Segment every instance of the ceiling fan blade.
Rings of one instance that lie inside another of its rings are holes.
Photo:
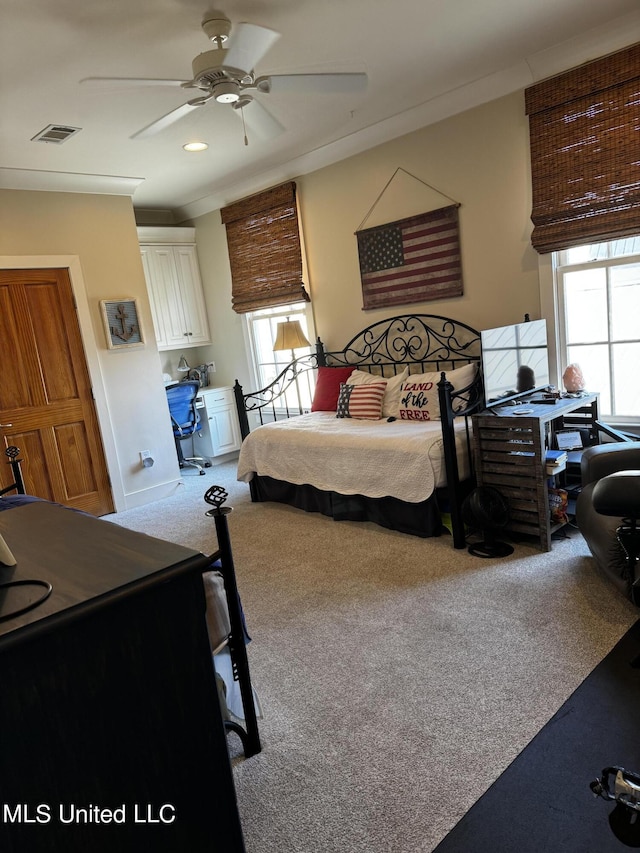
[[[231,33],[224,62],[224,66],[248,72],[252,71],[275,42],[280,38],[280,34],[273,30],[249,23],[241,23],[234,26]]]
[[[169,79],[145,78],[95,77],[88,77],[79,81],[81,85],[85,85],[96,88],[160,87],[188,87],[192,81],[177,80]]]
[[[276,137],[284,132],[285,128],[273,114],[257,100],[253,98],[241,107],[233,107],[237,113],[241,113],[247,126],[251,132],[261,139],[267,141]]]
[[[192,100],[180,106],[133,134],[130,139],[141,139],[148,138],[155,135],[183,118],[191,112],[206,103],[211,98],[207,97]]]
[[[259,91],[269,91],[275,93],[351,93],[365,91],[369,79],[365,73],[319,73],[311,74],[272,75],[263,77],[256,80],[256,85]]]

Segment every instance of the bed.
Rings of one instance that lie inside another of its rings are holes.
[[[247,394],[236,379],[234,390],[243,441],[238,459],[238,479],[249,484],[252,501],[275,501],[342,520],[371,521],[395,531],[424,537],[437,536],[449,527],[456,549],[466,546],[461,504],[473,483],[469,416],[482,405],[479,332],[466,324],[438,315],[406,314],[372,324],[357,334],[341,351],[327,351],[319,338],[314,353],[291,361],[268,387]],[[303,404],[300,393],[310,372],[317,378],[311,406]]]

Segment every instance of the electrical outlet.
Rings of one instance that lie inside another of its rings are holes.
[[[207,364],[207,365],[210,371],[211,372],[215,373],[216,371],[216,367],[215,362],[211,362]]]
[[[140,452],[140,463],[143,468],[148,468],[153,467],[155,461],[152,455],[150,450],[144,450]]]

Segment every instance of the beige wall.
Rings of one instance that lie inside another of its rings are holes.
[[[540,317],[537,255],[530,246],[530,198],[528,131],[522,92],[500,99],[428,127],[331,166],[296,178],[297,183],[316,331],[329,348],[339,348],[364,326],[386,317],[411,311],[452,316],[480,329],[522,321],[526,312],[534,319]],[[464,289],[463,297],[363,312],[355,230],[449,205],[452,200],[459,203]],[[218,368],[217,380],[230,384],[237,375],[243,383],[248,381],[241,324],[230,308],[231,284],[224,231],[218,211],[195,220],[198,248],[206,287],[216,294],[211,320]]]
[[[198,256],[209,316],[211,347],[197,349],[202,362],[213,361],[216,365],[216,372],[210,376],[210,383],[219,386],[232,386],[237,377],[245,386],[249,380],[242,320],[231,308],[231,276],[225,228],[221,223],[220,211],[215,211],[197,219],[195,223]]]
[[[118,509],[134,506],[169,493],[175,489],[179,474],[168,412],[138,244],[131,198],[124,197],[0,190],[0,265],[4,267],[62,266],[69,267],[78,305],[81,330],[90,369],[116,505]],[[100,299],[136,296],[146,343],[143,348],[122,351],[108,350],[101,319]],[[139,450],[150,449],[156,461],[151,469],[140,467]]]
[[[480,329],[520,321],[528,311],[533,319],[539,316],[537,257],[529,245],[530,211],[527,126],[521,94],[495,101],[299,179],[298,183],[317,331],[330,348],[342,345],[363,326],[405,310],[452,316]],[[363,224],[368,227],[450,204],[452,200],[459,203],[464,295],[455,299],[413,304],[407,307],[363,311],[355,231]],[[376,200],[397,168],[402,168],[380,198]],[[440,196],[424,184],[437,188]]]
[[[390,315],[412,311],[452,316],[480,329],[520,321],[526,312],[534,319],[540,316],[537,256],[530,246],[530,204],[527,125],[521,92],[486,104],[329,167],[296,178],[297,182],[316,331],[330,348],[340,347],[364,326]],[[0,264],[7,266],[19,259],[61,257],[74,259],[74,286],[80,295],[81,326],[95,385],[102,395],[97,402],[118,509],[144,502],[174,490],[178,476],[161,378],[163,366],[177,362],[178,353],[157,353],[151,332],[151,317],[139,252],[132,200],[124,197],[0,190]],[[459,203],[465,293],[461,298],[363,312],[355,230],[448,205],[452,199]],[[194,221],[212,337],[212,345],[189,351],[190,362],[216,361],[215,385],[232,385],[237,377],[248,391],[251,387],[241,318],[231,310],[231,283],[225,231],[217,210]],[[142,350],[115,352],[106,349],[99,311],[99,299],[125,295],[138,297],[148,344]],[[157,461],[152,469],[140,469],[138,452],[150,448]]]

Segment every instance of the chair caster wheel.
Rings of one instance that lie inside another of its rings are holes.
[[[212,463],[208,462],[206,462],[204,467],[207,468],[208,468],[212,467]]]

